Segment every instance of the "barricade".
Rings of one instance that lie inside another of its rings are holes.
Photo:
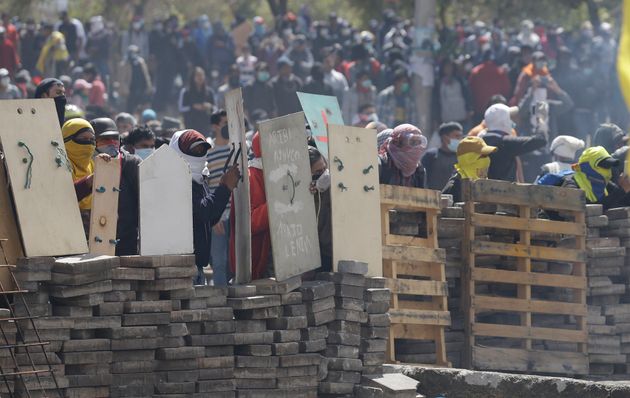
[[[465,227],[462,253],[464,262],[462,304],[466,319],[465,367],[476,369],[558,374],[589,374],[587,350],[588,333],[586,323],[587,311],[586,296],[587,288],[585,258],[585,199],[582,191],[543,186],[523,185],[491,180],[479,180],[475,182],[463,181]],[[476,235],[476,228],[483,228],[491,239],[480,240]],[[539,218],[539,209],[544,209],[551,219]]]
[[[383,274],[392,293],[392,299],[390,311],[391,323],[388,353],[390,362],[420,362],[401,360],[396,354],[396,341],[400,339],[433,341],[435,345],[435,364],[439,366],[451,366],[446,357],[444,330],[450,323],[450,314],[447,307],[447,288],[445,272],[445,251],[438,247],[437,232],[437,219],[440,209],[440,193],[435,191],[386,185],[381,185],[381,213],[383,233]],[[421,217],[407,234],[403,235],[402,228],[395,228],[392,218],[413,219],[421,213]]]

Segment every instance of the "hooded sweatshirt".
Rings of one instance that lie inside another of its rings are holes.
[[[253,279],[259,279],[264,275],[269,265],[271,253],[271,239],[269,227],[269,222],[261,158],[262,156],[259,133],[258,132],[253,136],[252,147],[254,157],[248,168],[249,173],[251,216],[251,230],[252,262],[251,267]],[[233,273],[235,272],[235,218],[239,216],[235,214],[235,205],[232,203],[230,214],[230,221],[231,225],[230,232],[230,267]]]
[[[226,186],[220,185],[212,192],[203,178],[202,173],[205,166],[206,156],[196,157],[187,153],[191,142],[201,139],[206,141],[202,134],[194,130],[183,130],[175,133],[172,138],[169,147],[179,154],[191,167],[192,175],[193,229],[195,261],[198,268],[202,268],[208,266],[210,258],[211,238],[211,229],[220,219],[230,199],[231,192]]]

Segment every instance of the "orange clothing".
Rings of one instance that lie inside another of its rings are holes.
[[[513,97],[509,100],[509,106],[517,106],[525,94],[530,85],[531,79],[536,76],[550,76],[549,70],[545,67],[541,70],[536,69],[533,63],[530,63],[523,68],[521,73],[517,81],[516,86]]]

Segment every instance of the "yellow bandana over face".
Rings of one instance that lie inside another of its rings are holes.
[[[474,181],[481,178],[487,178],[488,169],[491,161],[488,156],[483,156],[477,153],[468,153],[458,156],[458,162],[454,167],[463,179],[469,179]]]
[[[68,138],[86,128],[91,128],[90,123],[82,119],[71,119],[65,123],[62,129],[67,156],[72,166],[72,173],[73,181],[77,181],[94,173],[94,165],[93,156],[95,149],[95,144],[78,143]],[[79,206],[81,210],[86,210],[91,209],[91,194],[79,202]]]

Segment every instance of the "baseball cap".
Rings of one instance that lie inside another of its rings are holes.
[[[563,158],[568,159],[574,159],[577,152],[585,147],[584,141],[575,137],[571,136],[564,135],[560,135],[553,140],[550,146],[550,151],[554,154]]]
[[[475,136],[467,136],[461,140],[457,148],[457,156],[464,155],[468,153],[476,153],[485,156],[487,156],[497,151],[497,147],[487,145],[483,139],[479,137]]]
[[[498,131],[502,132],[507,133],[511,132],[513,127],[512,122],[510,115],[511,109],[507,105],[501,104],[494,104],[487,109],[484,115],[484,121],[488,132],[489,131]]]

